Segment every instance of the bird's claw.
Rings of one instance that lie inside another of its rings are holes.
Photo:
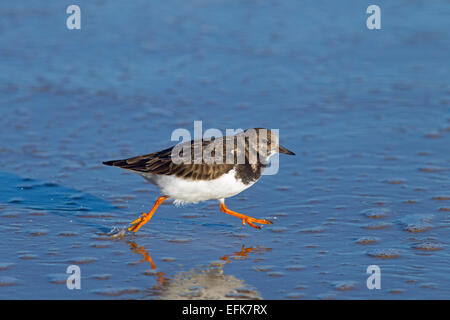
[[[244,219],[242,219],[242,222],[244,226],[246,223],[252,227],[257,229],[261,229],[262,228],[254,223],[265,224],[272,224],[272,222],[268,220],[260,219],[256,219],[251,217],[247,217]]]
[[[147,218],[146,220],[148,214],[144,212],[145,213],[142,213],[140,217],[131,222],[131,226],[127,229],[129,232],[137,232],[140,228],[143,225],[147,222]]]

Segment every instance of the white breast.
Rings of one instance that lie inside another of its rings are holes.
[[[173,176],[165,175],[142,174],[145,178],[160,188],[162,194],[168,196],[173,199],[175,199],[175,204],[192,203],[213,199],[219,199],[231,197],[250,187],[253,183],[246,185],[235,178],[235,171],[234,169],[216,179],[212,180],[188,180]]]

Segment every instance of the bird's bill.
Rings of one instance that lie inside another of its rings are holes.
[[[279,153],[291,155],[295,155],[295,153],[291,151],[280,145],[279,146]]]

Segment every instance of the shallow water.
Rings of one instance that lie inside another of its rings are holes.
[[[378,1],[382,11],[382,31],[367,31],[365,8],[357,0],[324,4],[293,1],[165,1],[154,5],[145,1],[116,4],[100,1],[79,1],[82,12],[82,31],[68,31],[65,26],[65,4],[17,1],[0,4],[0,269],[0,298],[126,299],[195,298],[331,299],[450,298],[449,290],[450,137],[449,6],[447,1]],[[226,202],[230,208],[257,218],[269,218],[275,223],[258,231],[242,225],[238,219],[221,213],[215,201],[181,207],[163,203],[151,221],[135,235],[112,239],[107,232],[123,227],[152,206],[159,193],[137,175],[101,165],[101,161],[148,153],[173,145],[169,137],[175,128],[193,129],[193,120],[202,120],[204,129],[266,127],[280,129],[281,143],[297,153],[297,157],[281,156],[279,174],[264,177],[251,188]],[[66,268],[74,263],[81,268],[81,290],[66,289]],[[378,265],[381,270],[381,290],[366,289],[367,266]]]

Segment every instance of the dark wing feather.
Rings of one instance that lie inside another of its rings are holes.
[[[172,147],[167,149],[157,152],[121,160],[115,160],[103,162],[103,164],[107,165],[144,173],[148,173],[160,175],[173,175],[194,180],[210,180],[215,179],[228,172],[235,166],[232,164],[226,164],[225,160],[221,163],[207,163],[202,159],[201,163],[195,163],[192,161],[188,164],[184,163],[177,164],[172,161],[172,151],[174,147]],[[202,149],[211,144],[219,139],[211,141],[201,141]],[[195,141],[191,141],[186,143],[191,145],[191,152],[192,160],[194,159],[194,145]],[[223,149],[221,156],[225,153]]]

